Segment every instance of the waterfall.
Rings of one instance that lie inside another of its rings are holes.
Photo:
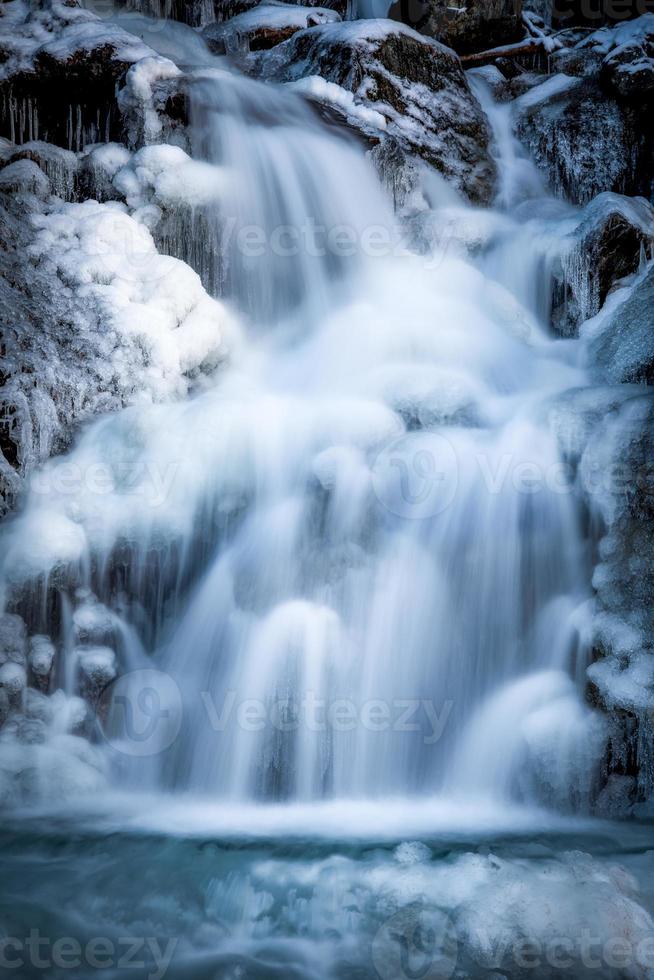
[[[362,147],[325,121],[293,91],[241,77],[220,63],[198,67],[191,88],[195,155],[225,170],[227,187],[211,216],[213,234],[225,244],[216,284],[243,324],[243,337],[209,386],[184,403],[127,410],[88,427],[66,459],[83,473],[108,464],[114,477],[102,495],[85,488],[30,493],[22,514],[6,531],[5,588],[44,592],[90,590],[126,624],[125,679],[103,718],[110,759],[130,735],[125,701],[147,712],[142,673],[159,712],[175,718],[175,731],[156,754],[126,752],[115,778],[120,784],[241,802],[495,794],[508,801],[585,805],[576,774],[599,756],[602,735],[579,684],[588,654],[578,614],[588,597],[589,567],[574,486],[547,423],[549,401],[565,389],[586,382],[572,342],[555,341],[547,332],[538,221],[525,223],[518,207],[527,200],[535,216],[551,213],[551,203],[496,112],[497,151],[504,180],[497,210],[489,215],[460,204],[471,224],[488,219],[491,240],[477,256],[441,240],[425,256],[412,253]],[[517,241],[506,274],[506,240]]]

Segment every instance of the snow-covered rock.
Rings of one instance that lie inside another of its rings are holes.
[[[654,13],[650,12],[634,19],[609,27],[605,27],[593,33],[578,44],[578,50],[590,54],[601,61],[601,74],[603,82],[616,95],[624,99],[646,99],[654,90]]]
[[[20,159],[5,166],[0,172],[0,193],[12,193],[25,192],[41,198],[47,197],[50,193],[50,181],[36,163],[27,159]]]
[[[602,191],[651,197],[651,166],[653,139],[646,99],[625,104],[607,92],[600,79],[600,63],[596,60],[585,67],[585,77],[555,75],[516,101],[516,125],[518,134],[547,178],[554,192],[576,203],[585,204]],[[571,70],[566,63],[565,71]]]
[[[41,743],[26,742],[15,735],[0,738],[0,803],[7,805],[26,803],[39,803],[76,798],[81,794],[94,792],[106,786],[106,776],[104,762],[99,752],[85,739],[71,735],[61,734]]]
[[[562,264],[561,277],[555,289],[553,319],[556,330],[565,335],[576,333],[579,325],[597,314],[604,304],[610,292],[621,280],[638,272],[646,259],[654,255],[654,208],[643,198],[628,198],[612,193],[599,194],[584,210],[578,226],[566,236],[561,244]]]
[[[0,667],[0,687],[4,688],[10,700],[11,701],[17,699],[21,694],[27,683],[27,677],[25,668],[21,665],[12,661],[8,661]]]
[[[654,384],[654,267],[650,266],[635,282],[618,291],[597,317],[583,325],[582,335],[588,342],[590,367],[598,378],[613,384],[630,382]]]
[[[89,593],[83,596],[81,602],[73,612],[72,621],[75,638],[78,643],[98,646],[109,645],[113,640],[116,627],[116,617],[106,606],[98,601],[96,597]]]
[[[0,665],[10,661],[24,666],[27,650],[27,632],[24,620],[16,614],[6,613],[0,616]]]
[[[43,141],[31,141],[13,149],[8,162],[23,160],[33,161],[48,179],[50,188],[53,193],[65,200],[73,200],[76,194],[79,164],[77,154]],[[3,175],[7,171],[3,171],[0,175],[0,181]]]
[[[146,221],[151,215],[130,216],[124,204],[89,201],[80,204],[51,199],[44,204],[26,195],[7,195],[0,213],[3,237],[11,246],[0,256],[3,274],[0,285],[4,301],[14,312],[5,335],[5,384],[2,391],[3,428],[0,458],[0,492],[6,509],[23,487],[25,478],[37,464],[68,444],[73,424],[96,414],[125,406],[180,397],[216,369],[226,355],[233,324],[222,305],[206,294],[196,273],[180,260],[158,253]]]
[[[53,666],[56,652],[54,646],[49,637],[42,635],[35,635],[30,638],[29,645],[29,656],[28,661],[36,684],[43,689],[47,687],[49,679]]]
[[[263,3],[228,20],[210,25],[203,31],[203,35],[210,49],[218,54],[245,52],[268,49],[286,40],[298,31],[317,24],[338,22],[342,19],[337,12],[325,7],[309,7],[278,2]]]
[[[493,191],[495,169],[489,151],[490,135],[486,120],[469,87],[458,58],[452,51],[404,26],[391,21],[369,20],[316,26],[297,32],[292,38],[268,51],[250,55],[247,63],[250,70],[272,80],[291,82],[316,76],[352,95],[354,102],[330,89],[318,85],[316,99],[332,105],[345,116],[347,122],[375,143],[390,139],[406,154],[422,158],[442,172],[455,186],[475,201],[489,201]]]
[[[75,652],[82,677],[82,687],[92,695],[99,694],[116,676],[116,654],[111,648],[104,646],[78,647]]]
[[[22,0],[11,0],[2,5],[0,25],[3,35],[3,60],[0,66],[0,123],[3,135],[16,143],[43,140],[71,149],[80,149],[84,144],[118,135],[122,126],[115,99],[116,86],[132,64],[154,54],[141,40],[85,9],[74,0],[48,0],[37,9]]]

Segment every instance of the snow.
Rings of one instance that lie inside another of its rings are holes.
[[[52,668],[55,656],[55,649],[49,637],[42,635],[35,635],[30,638],[30,643],[29,664],[34,674],[41,678],[47,678]]]
[[[138,151],[115,172],[112,179],[113,186],[118,193],[124,196],[129,208],[138,208],[148,204],[155,204],[166,208],[185,207],[196,208],[218,203],[228,187],[230,178],[224,169],[203,161],[193,160],[181,147],[165,144],[158,144],[145,147]]]
[[[118,204],[87,201],[80,204],[58,204],[51,211],[34,217],[35,239],[29,250],[33,260],[53,262],[58,274],[75,292],[83,311],[102,333],[114,335],[116,343],[110,355],[112,368],[144,400],[160,399],[183,394],[188,390],[187,373],[213,370],[226,355],[226,335],[229,331],[229,320],[221,304],[206,294],[196,273],[178,259],[158,254],[150,230]],[[144,370],[136,371],[128,352],[130,347],[138,347],[145,356]]]
[[[598,689],[606,706],[610,710],[617,708],[632,711],[651,711],[654,701],[654,657],[650,652],[633,652],[627,659],[612,656],[592,664],[588,669],[588,676]]]
[[[307,7],[286,3],[262,3],[225,21],[210,25],[203,33],[212,47],[218,50],[223,45],[227,52],[236,52],[240,49],[248,49],[250,38],[256,36],[258,32],[272,31],[285,32],[304,29],[311,25],[342,21],[340,16],[335,10],[319,7]]]
[[[577,46],[581,48],[590,47],[603,54],[614,53],[623,46],[641,42],[654,35],[654,13],[646,13],[632,20],[627,20],[610,27],[604,27],[591,34]]]
[[[39,9],[21,0],[11,0],[3,5],[3,41],[7,57],[0,66],[0,79],[9,77],[20,71],[33,71],[38,55],[45,54],[59,61],[66,61],[81,52],[90,53],[100,48],[111,47],[111,59],[129,64],[151,55],[152,51],[142,40],[114,25],[103,20],[84,8],[68,4],[63,0],[52,0]]]
[[[145,143],[152,143],[159,139],[163,131],[163,122],[153,103],[153,90],[156,83],[178,78],[182,75],[181,70],[169,59],[156,55],[143,57],[129,69],[124,86],[118,94],[118,105],[128,119],[131,113],[139,122],[139,129],[143,129],[137,135],[134,131],[131,135],[132,144],[140,135]]]
[[[116,676],[116,654],[111,648],[104,646],[91,646],[89,647],[79,647],[75,652],[81,670],[93,687],[101,689],[113,680]]]
[[[387,129],[387,119],[382,113],[374,109],[369,108],[357,101],[352,93],[333,82],[328,81],[317,75],[312,75],[295,81],[287,83],[287,87],[309,98],[326,105],[334,106],[343,111],[351,124],[357,124],[374,129]]]
[[[545,81],[535,86],[516,99],[513,105],[514,111],[517,114],[527,109],[554,98],[566,92],[580,84],[580,79],[563,73],[559,73],[552,76]]]

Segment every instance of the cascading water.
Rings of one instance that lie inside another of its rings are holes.
[[[498,112],[495,129],[504,177],[500,212],[484,216],[492,234],[476,260],[455,241],[442,241],[426,256],[411,254],[362,149],[328,126],[294,93],[240,77],[219,64],[199,67],[192,88],[195,153],[225,171],[225,190],[211,217],[214,235],[223,241],[224,266],[216,279],[246,326],[210,387],[183,404],[128,410],[88,428],[68,459],[84,473],[109,463],[113,481],[105,494],[34,492],[8,534],[5,586],[32,581],[45,610],[30,609],[31,620],[41,626],[54,590],[90,589],[127,622],[121,670],[137,672],[131,689],[128,675],[103,722],[115,748],[125,736],[125,698],[140,706],[140,670],[157,670],[165,682],[153,688],[159,710],[180,713],[177,736],[155,756],[128,759],[116,778],[129,785],[245,802],[493,794],[508,800],[585,804],[576,773],[600,754],[602,734],[573,679],[582,677],[586,654],[578,612],[587,596],[589,572],[574,494],[547,423],[548,403],[558,393],[586,379],[575,363],[575,346],[548,336],[528,225],[506,275],[506,242],[517,229],[511,211],[521,199],[551,217],[551,207]],[[65,684],[72,690],[76,669],[70,640]],[[474,225],[483,215],[457,205]],[[479,90],[493,122],[493,102]]]

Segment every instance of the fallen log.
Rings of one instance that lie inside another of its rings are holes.
[[[533,37],[514,44],[502,46],[484,51],[461,56],[461,62],[466,65],[470,65],[479,64],[486,61],[491,61],[497,58],[511,58],[540,52],[549,53],[547,46],[542,38],[533,38]]]

